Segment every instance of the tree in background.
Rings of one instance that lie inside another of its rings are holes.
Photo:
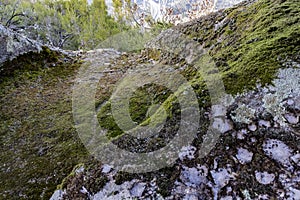
[[[38,0],[34,2],[31,1],[19,0],[14,1],[6,0],[0,3],[0,15],[1,13],[0,23],[7,27],[24,34],[28,37],[59,48],[75,50],[80,49],[91,49],[96,47],[98,43],[110,36],[128,28],[125,24],[120,21],[115,21],[112,17],[107,15],[107,8],[105,4],[105,0],[94,0],[90,6],[86,0],[58,0],[54,1],[50,0]]]
[[[83,24],[83,30],[81,33],[81,37],[82,45],[85,46],[95,48],[99,43],[107,38],[124,30],[128,29],[128,27],[122,21],[118,21],[113,18],[113,17],[108,15],[105,0],[94,0],[90,7],[89,14],[88,18],[86,19],[86,23]]]

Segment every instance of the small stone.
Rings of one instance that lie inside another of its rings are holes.
[[[130,190],[131,195],[135,197],[141,197],[145,189],[146,183],[138,183],[136,184],[135,184],[133,188]]]
[[[236,156],[240,163],[243,164],[251,162],[253,155],[253,153],[249,151],[248,150],[243,148],[239,148],[238,150],[238,154]]]
[[[204,173],[202,173],[201,170],[194,167],[192,168],[190,168],[183,166],[183,170],[182,170],[180,178],[185,184],[185,185],[190,186],[197,186],[203,183],[207,181],[206,175],[207,175],[205,172],[208,170],[203,169]]]
[[[110,165],[104,164],[102,169],[102,173],[109,173],[111,171],[112,167]]]
[[[224,133],[233,129],[233,127],[232,123],[228,120],[220,118],[214,118],[213,122],[212,127],[213,128],[219,131],[221,132],[219,133]]]
[[[253,143],[257,142],[257,139],[255,137],[251,137],[250,139],[251,143]]]
[[[244,129],[242,129],[238,131],[237,134],[237,139],[241,139],[239,140],[245,139],[245,137],[247,134],[248,130]]]
[[[75,170],[76,175],[77,174],[81,174],[80,173],[84,172],[85,168],[82,166],[81,166]]]
[[[184,200],[198,200],[199,199],[197,195],[193,194],[186,194],[183,199]]]
[[[51,196],[50,200],[62,200],[63,198],[64,192],[61,190],[56,190],[52,196]]]
[[[82,185],[82,189],[79,191],[83,194],[88,194],[89,193],[87,189],[83,186]]]
[[[285,119],[289,122],[287,123],[293,124],[297,124],[299,121],[299,116],[294,116],[293,114],[287,113],[289,114],[285,114]]]
[[[285,196],[285,191],[282,189],[278,189],[280,190],[276,190],[278,191],[276,192],[279,197],[282,198]]]
[[[290,106],[294,104],[295,103],[293,99],[288,99],[287,101],[287,105],[291,105]]]
[[[212,117],[224,117],[226,114],[226,107],[222,105],[213,105],[212,108]]]
[[[218,188],[222,188],[227,185],[231,178],[233,178],[233,176],[229,173],[227,173],[229,172],[225,169],[222,168],[217,171],[213,170],[212,169],[211,174],[214,180],[214,182]]]
[[[298,189],[296,189],[292,187],[289,188],[290,192],[288,194],[290,198],[288,199],[300,199],[300,190]]]
[[[256,170],[255,174],[256,180],[260,183],[265,185],[269,184],[275,179],[275,175],[274,174],[270,174],[266,172],[257,172]]]
[[[226,197],[221,197],[221,199],[219,200],[232,200],[234,199],[230,196],[224,196]]]
[[[257,130],[257,126],[253,123],[249,125],[248,124],[248,129],[251,131],[256,131]]]
[[[259,123],[259,126],[268,128],[271,127],[271,123],[269,121],[263,120],[259,120],[258,125]]]
[[[188,158],[190,160],[195,158],[194,155],[196,151],[196,147],[189,145],[191,146],[188,146],[182,147],[181,151],[179,152],[179,156],[180,160],[185,160],[183,159]]]
[[[291,159],[293,162],[299,166],[300,166],[300,154],[296,154],[292,156]]]
[[[270,198],[271,197],[267,194],[260,194],[258,197],[259,200],[269,200]]]

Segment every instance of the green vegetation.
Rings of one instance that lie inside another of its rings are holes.
[[[1,72],[0,93],[0,102],[1,106],[0,115],[0,160],[2,165],[0,169],[1,184],[0,187],[0,199],[49,199],[56,187],[77,163],[85,161],[88,155],[78,136],[72,120],[71,90],[72,82],[75,70],[80,66],[80,62],[74,60],[45,48],[43,52],[39,53],[32,53],[20,56],[12,61],[6,62],[3,67],[5,70]]]
[[[226,10],[222,13],[217,13],[213,14],[214,20],[210,18],[200,18],[197,23],[193,23],[189,26],[179,26],[178,29],[189,37],[203,44],[210,49],[209,53],[214,59],[217,66],[222,74],[222,78],[227,92],[233,94],[255,87],[257,83],[266,84],[270,84],[279,67],[281,67],[281,61],[288,59],[296,60],[299,55],[300,49],[299,43],[300,41],[300,18],[299,14],[300,10],[300,6],[297,0],[282,1],[278,0],[273,1],[267,0],[260,0],[247,7],[243,6]],[[215,22],[219,23],[217,27]]]
[[[93,49],[102,41],[109,37],[129,28],[121,21],[115,21],[107,12],[107,8],[104,0],[94,0],[90,6],[86,0],[59,0],[55,1],[47,0],[40,0],[33,3],[29,1],[21,0],[17,0],[15,1],[6,1],[0,4],[0,12],[2,16],[0,19],[1,24],[25,34],[30,38],[40,41],[44,44],[49,44],[53,46],[71,50],[84,49]]]

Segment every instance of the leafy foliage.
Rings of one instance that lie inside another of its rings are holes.
[[[90,49],[95,48],[98,44],[100,42],[112,35],[118,33],[127,28],[125,23],[115,21],[112,17],[107,14],[107,8],[104,0],[94,0],[92,4],[88,4],[87,0],[59,0],[55,1],[47,0],[39,0],[33,3],[25,0],[17,0],[15,1],[5,1],[0,4],[0,12],[1,14],[0,23],[10,28],[23,33],[31,38],[56,47],[73,50],[82,49]]]

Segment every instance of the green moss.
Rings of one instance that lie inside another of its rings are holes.
[[[98,116],[98,119],[99,125],[107,130],[107,137],[112,138],[116,137],[122,134],[123,132],[116,123],[113,116],[112,117],[111,108],[111,103],[109,102],[107,102],[101,109],[97,116]]]
[[[162,109],[166,109],[167,110],[173,107],[164,105],[164,108],[162,107],[157,110],[157,107],[155,110],[151,110],[151,106],[155,105],[159,106],[160,105],[167,100],[171,93],[169,90],[162,86],[152,85],[147,85],[137,89],[133,94],[129,101],[129,110],[131,119],[137,124],[139,124],[143,126],[148,125],[151,121],[151,115],[154,120],[158,122],[163,121]],[[100,126],[108,130],[107,134],[109,138],[114,138],[119,136],[125,133],[118,126],[115,121],[111,111],[111,104],[112,103],[108,102],[102,106],[98,114],[98,119]],[[173,102],[174,98],[166,102],[170,103]],[[171,116],[171,111],[168,111],[169,116]]]
[[[144,88],[140,88],[134,92],[133,96],[130,98],[129,105],[129,111],[131,115],[132,120],[138,124],[139,124],[145,120],[148,109],[150,107],[151,103],[151,97],[148,93],[145,87]]]
[[[247,7],[245,6],[229,9],[221,13],[211,14],[218,23],[222,21],[222,25],[216,30],[214,24],[210,17],[202,17],[197,24],[195,23],[188,27],[179,27],[179,30],[195,40],[205,44],[206,48],[210,48],[209,54],[214,58],[215,62],[221,73],[224,84],[228,93],[235,94],[254,87],[259,82],[263,85],[270,84],[280,65],[279,59],[293,58],[299,55],[300,49],[299,45],[300,39],[300,19],[299,15],[300,7],[298,0],[280,1],[260,0]]]
[[[7,168],[0,172],[0,177],[2,181],[0,188],[0,199],[49,199],[56,187],[78,162],[84,161],[87,153],[78,136],[72,120],[71,89],[74,73],[80,64],[67,57],[64,63],[64,56],[46,49],[41,54],[35,53],[31,53],[23,55],[11,61],[4,64],[4,70],[1,75],[0,92],[0,101],[1,105],[0,116],[0,149],[1,151],[0,156],[1,162],[6,164]]]

